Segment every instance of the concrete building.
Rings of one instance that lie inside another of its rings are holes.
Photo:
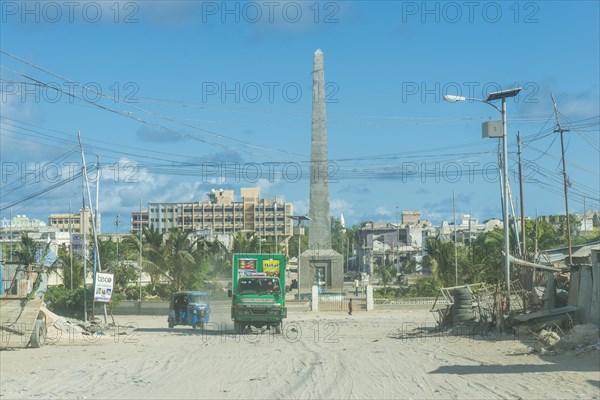
[[[11,218],[4,218],[0,219],[0,228],[5,228],[28,229],[37,229],[41,228],[46,227],[46,223],[38,219],[30,219],[25,215],[17,215]]]
[[[177,229],[211,235],[233,235],[237,232],[256,232],[262,241],[277,242],[280,247],[293,235],[293,220],[287,217],[293,215],[293,205],[278,198],[271,199],[259,198],[259,188],[241,188],[240,193],[241,201],[236,201],[232,190],[214,190],[209,193],[207,201],[188,203],[149,203],[148,218],[148,224],[162,232],[166,232],[172,229]],[[131,215],[139,221],[139,212]],[[142,225],[144,225],[144,215],[142,211]],[[134,229],[140,224],[134,224]]]
[[[44,246],[48,243],[52,242],[51,249],[56,249],[63,244],[69,245],[70,239],[68,232],[63,232],[56,228],[48,226],[43,221],[35,219],[30,219],[24,215],[18,215],[12,219],[12,224],[3,219],[0,228],[0,242],[5,251],[8,246],[13,245],[20,241],[23,233],[27,234],[30,238],[39,243],[40,248]]]
[[[370,222],[365,224],[357,233],[356,239],[358,246],[357,253],[358,267],[361,272],[365,272],[372,275],[376,267],[385,264],[395,264],[399,268],[406,261],[416,256],[421,252],[426,239],[430,236],[434,235],[436,230],[429,221],[421,220],[419,215],[419,222],[416,224],[412,223],[399,225],[383,222],[374,223]]]
[[[580,235],[584,236],[591,235],[598,231],[599,226],[594,226],[594,219],[598,220],[598,212],[594,210],[586,210],[585,212],[580,214],[576,214],[579,222],[578,231]]]
[[[579,245],[571,246],[573,264],[591,264],[592,262],[591,255],[593,251],[600,251],[600,242],[596,242]],[[568,257],[568,247],[552,249],[542,251],[540,255],[540,262],[547,265],[561,264],[566,265]]]
[[[419,224],[420,220],[420,211],[418,210],[403,210],[402,213],[402,222],[400,222],[404,225],[415,225]]]
[[[86,218],[85,222],[87,234],[91,235],[93,231],[92,216],[90,209],[86,207],[85,212],[81,208],[79,213],[64,213],[50,214],[48,217],[48,226],[55,228],[61,232],[70,232],[73,234],[83,235],[82,220]],[[98,217],[98,222],[97,231],[101,233],[101,214]]]
[[[438,234],[445,240],[454,240],[455,234],[457,242],[462,243],[468,242],[469,240],[473,240],[480,234],[491,231],[497,228],[502,228],[503,224],[501,220],[493,219],[488,220],[484,223],[479,224],[479,219],[468,214],[463,214],[455,226],[446,221],[443,221],[439,228]]]
[[[141,212],[137,211],[138,212],[132,212],[131,215],[132,232],[137,233],[141,227],[146,228],[150,227],[149,220],[149,214],[148,210],[142,210]]]
[[[57,228],[47,226],[43,221],[37,220],[29,220],[26,216],[22,215],[17,218],[13,218],[14,226],[7,224],[3,224],[0,228],[0,261],[9,263],[18,261],[13,256],[21,239],[21,235],[25,234],[35,242],[36,246],[36,251],[40,256],[47,249],[47,254],[44,263],[47,266],[53,263],[58,254],[58,249],[63,245],[68,248],[71,244],[71,237],[68,232],[61,232]],[[55,271],[50,271],[48,285],[54,285],[60,283],[60,278]],[[10,281],[14,275],[14,268],[12,268],[8,274],[2,277],[3,284],[10,284]]]

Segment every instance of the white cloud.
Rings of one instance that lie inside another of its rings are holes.
[[[375,213],[378,215],[386,216],[390,216],[391,214],[391,212],[387,209],[384,207],[380,206],[375,209]]]
[[[332,199],[330,202],[330,213],[337,218],[339,218],[341,214],[344,214],[346,220],[347,219],[355,215],[355,210],[353,205],[345,200],[341,199]]]
[[[308,199],[304,199],[302,200],[292,201],[294,212],[294,214],[299,215],[307,215],[309,211],[309,201]]]
[[[271,197],[275,197],[270,193],[270,189],[274,186],[274,182],[270,182],[269,180],[265,179],[259,179],[258,182],[251,186],[257,187],[259,189],[259,193],[261,198]]]

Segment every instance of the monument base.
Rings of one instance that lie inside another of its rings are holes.
[[[319,285],[322,287],[330,289],[341,289],[343,286],[343,259],[341,254],[331,249],[325,250],[308,250],[302,253],[300,257],[299,286],[300,290],[308,290],[314,285]],[[319,277],[320,282],[316,282]]]

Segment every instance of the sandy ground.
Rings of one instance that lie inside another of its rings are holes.
[[[434,322],[428,310],[376,311],[372,312],[356,311],[352,316],[339,312],[291,312],[281,337],[265,333],[240,336],[234,334],[227,310],[222,310],[205,333],[182,327],[167,329],[165,317],[135,316],[117,318],[120,332],[84,339],[79,335],[63,335],[41,349],[0,351],[0,399],[54,398],[59,399],[182,399],[190,398],[301,399],[355,398],[470,399],[520,398],[527,399],[600,399],[600,354],[597,350],[584,354],[564,353],[552,357],[530,354],[531,344],[515,338],[474,338],[447,336],[440,333],[420,334],[420,327],[433,327]]]

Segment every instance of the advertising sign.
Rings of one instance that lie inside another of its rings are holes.
[[[279,277],[280,271],[280,260],[278,259],[265,259],[262,264],[263,270],[264,273],[268,276],[274,276]]]
[[[114,275],[111,273],[107,273],[97,272],[94,284],[95,291],[94,294],[94,301],[103,302],[108,302],[110,301],[113,289]]]
[[[257,259],[245,258],[243,258],[238,260],[238,275],[243,276],[249,276],[257,272]]]

